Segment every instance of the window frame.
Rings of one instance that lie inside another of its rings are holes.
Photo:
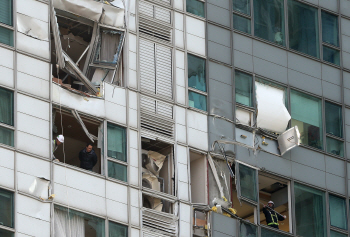
[[[330,231],[334,231],[340,233],[340,234],[344,234],[348,235],[349,228],[348,221],[347,211],[345,210],[345,214],[346,220],[345,225],[346,223],[346,229],[344,229],[337,227],[331,225],[331,215],[330,211],[331,207],[330,202],[330,196],[333,196],[337,198],[343,199],[345,203],[345,207],[346,209],[347,204],[347,200],[346,197],[339,196],[338,194],[334,194],[330,192],[327,192],[327,206],[326,204],[327,212],[327,216],[329,217],[327,221],[327,225],[329,226]]]
[[[185,6],[185,10],[186,14],[191,14],[189,15],[202,18],[206,18],[207,17],[206,8],[206,4],[205,0],[193,0],[195,1],[202,2],[203,4],[204,12],[204,16],[201,16],[194,13],[192,13],[188,11],[187,10],[187,2],[186,0]]]
[[[15,211],[16,207],[15,206],[15,193],[14,191],[1,186],[0,187],[0,193],[3,190],[12,194],[12,218],[13,226],[11,227],[3,225],[0,224],[0,230],[2,230],[8,232],[13,233],[13,237],[15,234],[16,223],[15,221],[16,217],[15,216],[16,212]]]
[[[15,112],[14,113],[16,105],[15,100],[15,95],[16,93],[14,89],[13,88],[3,87],[5,86],[0,86],[0,89],[2,89],[12,93],[12,100],[13,104],[12,108],[13,118],[13,125],[11,125],[0,122],[0,128],[4,128],[12,131],[13,145],[9,145],[2,143],[0,143],[0,146],[4,146],[14,148],[16,143],[15,128],[16,123]]]
[[[12,48],[12,49],[16,47],[16,37],[15,24],[16,26],[15,17],[16,12],[15,10],[15,6],[14,1],[16,0],[11,0],[12,8],[12,14],[11,12],[12,20],[12,25],[8,25],[0,22],[0,28],[4,28],[12,31],[12,41],[13,39],[12,45],[10,45],[3,43],[0,42],[0,46],[3,46]]]

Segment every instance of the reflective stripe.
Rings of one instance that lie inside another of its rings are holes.
[[[274,216],[269,210],[269,212],[271,216],[272,222],[270,223],[267,224],[269,225],[279,225],[277,215],[275,212]],[[275,216],[276,218],[277,223],[275,222],[273,221],[275,221],[273,217]]]

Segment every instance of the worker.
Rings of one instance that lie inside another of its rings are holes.
[[[52,142],[53,145],[52,146],[53,151],[52,149],[53,160],[59,161],[60,160],[56,158],[53,153],[57,150],[58,146],[64,143],[64,136],[62,135],[58,135]]]
[[[81,168],[92,171],[92,168],[96,165],[97,161],[97,156],[93,148],[93,144],[89,143],[88,143],[84,149],[79,152],[80,168]]]
[[[285,215],[283,216],[280,214],[274,211],[274,203],[273,201],[269,201],[268,204],[263,206],[263,212],[265,216],[266,220],[268,226],[279,229],[279,225],[278,221],[282,221],[286,219],[286,217]]]

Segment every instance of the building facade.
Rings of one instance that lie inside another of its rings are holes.
[[[82,236],[86,237],[189,236],[278,237],[282,236],[327,237],[349,236],[350,154],[350,0],[118,0],[110,1],[88,0],[0,0],[0,236]],[[279,222],[279,230],[270,228],[261,209],[270,199],[275,203],[275,210],[288,218]],[[91,145],[98,160],[91,169],[81,164],[83,154]],[[64,143],[60,144],[58,135],[64,135]]]

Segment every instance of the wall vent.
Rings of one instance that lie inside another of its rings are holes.
[[[145,237],[153,237],[157,236],[157,237],[161,236],[162,237],[177,236],[177,218],[175,215],[156,211],[151,209],[145,208],[143,208],[142,212],[143,235]]]

